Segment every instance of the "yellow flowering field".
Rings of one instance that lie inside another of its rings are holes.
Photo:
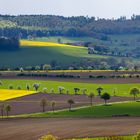
[[[84,48],[86,47],[79,46],[75,46],[63,44],[61,44],[50,42],[45,42],[35,41],[21,40],[20,42],[20,46],[26,46],[33,47],[31,46],[44,47],[65,47],[78,48]]]
[[[33,94],[36,92],[34,91],[20,90],[14,90],[0,89],[0,101],[3,101],[15,98],[24,96],[28,95]]]
[[[49,72],[115,72],[115,70],[49,70]],[[118,70],[118,72],[130,72],[132,71],[126,70]]]

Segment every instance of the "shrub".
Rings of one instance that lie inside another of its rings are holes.
[[[9,89],[13,89],[13,85],[9,85]]]
[[[46,136],[42,136],[39,140],[58,140],[58,138],[52,135],[44,135]]]
[[[21,86],[17,86],[19,87],[16,89],[21,90],[22,89]]]
[[[1,86],[3,84],[1,80],[0,83]]]
[[[134,140],[140,140],[140,131],[139,134],[138,132],[136,136],[134,136]]]
[[[43,88],[43,92],[46,93],[47,93],[48,89],[47,88]]]
[[[54,93],[54,89],[53,88],[49,91],[52,93]]]
[[[110,136],[112,137],[107,137],[102,140],[126,140],[126,138],[121,136]]]

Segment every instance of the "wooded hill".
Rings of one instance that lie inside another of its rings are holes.
[[[0,36],[4,35],[7,36],[19,36],[23,38],[27,38],[28,35],[37,36],[37,37],[48,36],[59,36],[78,37],[89,36],[93,36],[96,38],[103,40],[107,40],[109,39],[107,35],[116,34],[135,34],[140,33],[140,16],[138,15],[133,15],[130,20],[125,18],[127,17],[121,17],[117,19],[103,19],[92,17],[91,18],[82,16],[76,17],[65,17],[61,16],[45,15],[22,15],[18,16],[0,15]]]

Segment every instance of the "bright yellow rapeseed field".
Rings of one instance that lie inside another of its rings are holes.
[[[63,44],[61,44],[50,42],[45,42],[35,41],[21,40],[20,42],[20,46],[26,46],[33,47],[31,46],[44,47],[64,47],[77,48],[83,48],[85,47],[79,46],[75,46]]]
[[[14,90],[0,89],[0,101],[3,101],[15,98],[24,96],[28,95],[33,94],[36,92],[34,91],[20,90]]]

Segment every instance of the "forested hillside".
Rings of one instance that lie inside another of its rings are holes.
[[[61,16],[43,15],[22,15],[18,16],[0,15],[0,37],[1,35],[10,36],[15,36],[15,35],[19,36],[23,38],[27,38],[27,36],[32,35],[33,37],[38,36],[38,37],[47,36],[59,36],[78,37],[89,36],[93,36],[96,38],[103,40],[109,40],[108,35],[115,34],[133,34],[140,33],[140,16],[138,15],[133,15],[130,20],[125,18],[127,17],[121,17],[118,19],[103,19],[92,17],[91,18],[87,17],[80,16],[78,17],[65,17]],[[7,24],[2,24],[3,22]]]

